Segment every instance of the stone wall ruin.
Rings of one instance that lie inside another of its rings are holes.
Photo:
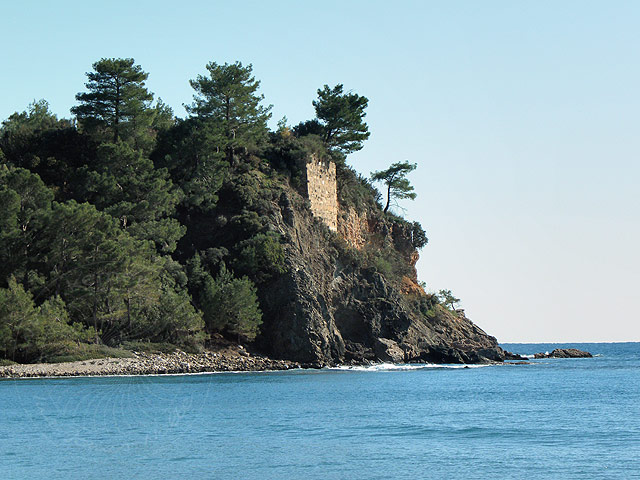
[[[337,231],[337,225],[338,205],[337,196],[336,167],[334,162],[319,159],[313,154],[305,166],[307,196],[310,202],[312,214],[319,218],[333,231]]]

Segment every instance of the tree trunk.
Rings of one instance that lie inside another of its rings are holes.
[[[387,199],[386,205],[384,208],[383,213],[386,213],[390,205],[390,197],[391,185],[390,183],[388,184]]]
[[[116,94],[115,103],[114,107],[115,107],[114,130],[114,138],[112,142],[117,143],[119,137],[119,133],[118,131],[119,127],[120,105],[120,86],[118,81],[116,78]]]
[[[127,323],[129,331],[129,334],[131,334],[132,327],[131,316],[131,311],[130,298],[128,294],[126,298],[127,316]]]
[[[232,141],[235,139],[235,135],[230,126],[230,118],[231,114],[230,109],[230,98],[226,96],[225,109],[225,118],[226,124],[225,129],[225,133],[229,143],[226,150],[226,158],[230,165],[233,165],[233,158],[234,150]]]
[[[97,301],[98,291],[98,277],[97,273],[94,273],[94,293],[92,313],[93,319],[94,328],[96,332],[96,344],[99,340],[98,334],[97,315]]]

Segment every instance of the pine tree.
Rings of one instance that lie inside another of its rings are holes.
[[[373,172],[371,176],[372,181],[381,181],[387,186],[387,200],[383,211],[387,212],[392,198],[399,199],[416,199],[416,194],[413,187],[405,176],[417,168],[417,164],[411,164],[406,161],[392,164],[388,169],[381,171]]]
[[[169,172],[173,181],[181,188],[185,195],[182,201],[184,206],[197,208],[204,213],[210,211],[216,206],[218,199],[218,191],[222,185],[224,177],[229,168],[229,163],[225,159],[225,153],[220,147],[226,143],[224,137],[212,122],[196,117],[180,120],[172,127],[159,135],[157,146],[153,153],[152,157],[156,166],[166,168]]]
[[[327,85],[317,91],[318,99],[312,102],[315,109],[318,122],[312,120],[300,126],[301,130],[312,132],[320,131],[323,141],[329,149],[344,156],[348,154],[362,149],[363,143],[370,135],[367,124],[364,122],[365,110],[368,104],[368,98],[354,93],[343,93],[343,84],[339,84],[332,88]]]
[[[270,117],[271,106],[264,107],[260,104],[265,97],[257,93],[260,83],[252,75],[252,65],[243,66],[241,62],[230,64],[219,65],[213,61],[206,65],[208,76],[200,75],[189,82],[196,92],[194,96],[194,102],[186,107],[190,114],[207,119],[214,123],[222,134],[220,149],[225,152],[227,159],[231,164],[234,153],[240,148],[248,148],[255,145],[265,138],[268,131],[267,122]]]
[[[18,277],[23,284],[28,286],[30,277],[33,277],[33,270],[40,260],[34,245],[38,237],[38,232],[51,208],[53,197],[53,192],[47,188],[38,175],[21,168],[8,168],[4,166],[0,166],[0,228],[0,282],[5,282],[8,277],[12,275]]]
[[[444,289],[439,291],[438,296],[441,303],[448,307],[455,312],[456,310],[456,306],[460,301],[460,299],[455,297],[450,290],[446,290]]]
[[[180,197],[179,192],[169,179],[166,169],[155,169],[152,161],[128,145],[121,142],[116,144],[104,143],[97,150],[97,157],[90,171],[88,167],[83,168],[84,176],[82,198],[118,219],[121,227],[137,238],[153,240],[160,251],[168,253],[174,250],[177,242],[186,231],[172,216]]]
[[[86,341],[92,331],[83,329],[80,325],[71,325],[64,302],[57,296],[45,301],[40,306],[36,306],[30,293],[12,277],[9,277],[7,289],[0,289],[0,358],[4,357],[24,362],[40,360],[47,351],[51,351],[76,341]]]
[[[153,111],[150,106],[153,96],[144,86],[149,74],[142,70],[141,66],[135,64],[133,58],[103,58],[93,64],[93,72],[87,72],[88,81],[85,85],[88,91],[76,94],[76,99],[81,103],[72,108],[71,112],[76,115],[81,125],[87,130],[110,132],[112,141],[116,143],[119,139],[127,140],[136,138],[149,128],[153,120]]]

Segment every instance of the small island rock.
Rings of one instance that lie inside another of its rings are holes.
[[[551,352],[541,353],[536,353],[533,357],[537,359],[548,358],[591,358],[592,354],[588,352],[573,348],[569,348],[565,349],[555,349]]]

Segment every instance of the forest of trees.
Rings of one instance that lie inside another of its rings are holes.
[[[195,93],[186,118],[177,118],[171,109],[145,87],[148,73],[130,59],[102,59],[94,63],[69,120],[52,114],[45,100],[34,101],[25,111],[12,114],[0,128],[0,358],[26,362],[90,355],[92,346],[124,346],[142,342],[168,343],[186,349],[199,349],[213,333],[251,342],[259,332],[262,316],[256,289],[287,271],[280,237],[264,227],[265,197],[269,191],[255,173],[294,168],[295,160],[314,151],[334,159],[343,173],[350,168],[343,163],[348,154],[361,149],[369,134],[364,118],[368,99],[337,86],[320,88],[313,103],[318,117],[289,128],[283,121],[274,133],[267,128],[271,107],[265,104],[250,65],[208,63],[205,73],[190,81]],[[388,188],[412,198],[407,185],[393,178]],[[223,239],[215,236],[221,217],[229,226]]]

